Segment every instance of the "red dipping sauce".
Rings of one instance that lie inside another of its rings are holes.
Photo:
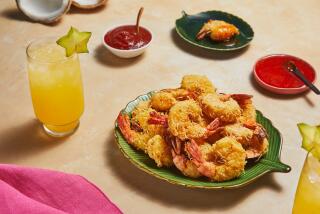
[[[137,33],[136,26],[134,25],[123,25],[125,26],[120,26],[110,31],[105,34],[104,39],[105,43],[110,46],[117,49],[126,50],[136,49],[140,48],[144,46],[150,42],[152,38],[151,33],[146,29],[142,27],[139,27],[139,33]]]
[[[255,68],[256,75],[260,78],[259,79],[269,85],[280,88],[298,88],[304,86],[303,82],[290,72],[284,66],[289,60],[294,62],[297,67],[310,82],[313,82],[315,79],[315,72],[311,65],[301,59],[293,56],[287,55],[271,55],[261,59],[256,63]]]

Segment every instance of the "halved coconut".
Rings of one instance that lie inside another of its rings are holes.
[[[62,17],[69,9],[72,2],[72,0],[56,0],[52,1],[40,0],[16,0],[17,5],[20,10],[27,16],[31,19],[35,21],[38,21],[44,23],[51,23],[56,21]]]
[[[95,8],[101,6],[105,4],[107,0],[73,0],[72,4],[77,7],[80,8],[86,9],[90,9]]]

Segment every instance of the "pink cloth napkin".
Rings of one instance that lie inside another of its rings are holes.
[[[0,164],[0,213],[3,214],[32,214],[98,214],[118,214],[122,213],[96,186],[89,182],[84,178],[80,176],[47,170],[22,167],[12,165]]]

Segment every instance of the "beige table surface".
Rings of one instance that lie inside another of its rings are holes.
[[[287,53],[301,57],[311,63],[316,69],[320,69],[320,24],[320,1],[316,0],[301,1],[297,0],[262,0],[258,1],[192,0],[110,0],[104,8],[87,13],[73,8],[58,24],[49,26],[31,22],[17,11],[13,0],[2,0],[0,12],[0,155],[0,162],[58,170],[83,175],[99,187],[126,213],[256,213],[290,213],[299,174],[303,164],[305,153],[300,147],[300,137],[296,126],[298,122],[304,121],[312,124],[319,123],[320,99],[311,93],[295,96],[281,96],[273,95],[259,88],[251,78],[252,66],[258,58],[270,53]],[[138,95],[152,90],[177,86],[182,76],[191,73],[207,75],[220,90],[227,92],[239,92],[253,94],[255,104],[274,124],[281,131],[283,138],[282,161],[292,166],[292,171],[288,174],[275,173],[266,175],[246,187],[240,189],[216,191],[212,190],[189,189],[167,183],[150,176],[139,170],[124,158],[116,146],[113,134],[113,123],[120,109]],[[25,67],[26,60],[25,49],[30,40],[46,36],[56,36],[63,35],[71,25],[79,29],[94,32],[89,45],[90,53],[81,55],[81,62],[85,92],[85,112],[81,119],[81,125],[75,134],[64,140],[53,139],[46,136],[35,119],[29,92],[27,75]],[[178,37],[174,30],[175,19],[180,17],[182,8],[190,14],[213,9],[227,11],[243,18],[254,28],[255,36],[249,48],[236,53],[218,54],[196,48],[187,44]],[[101,44],[101,36],[108,26],[134,21],[136,13],[140,6],[145,6],[142,24],[154,31],[154,42],[143,56],[129,60],[119,59],[109,53]]]

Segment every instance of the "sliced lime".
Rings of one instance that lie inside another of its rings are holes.
[[[63,47],[66,51],[66,56],[68,57],[75,53],[88,53],[88,51],[87,44],[91,36],[91,32],[79,32],[76,28],[72,27],[71,27],[68,33],[59,39],[57,40],[57,44]]]
[[[299,123],[298,126],[300,132],[303,139],[302,142],[302,148],[303,148],[309,152],[311,152],[316,158],[320,160],[320,125],[316,126],[311,126],[307,124],[303,123]]]

